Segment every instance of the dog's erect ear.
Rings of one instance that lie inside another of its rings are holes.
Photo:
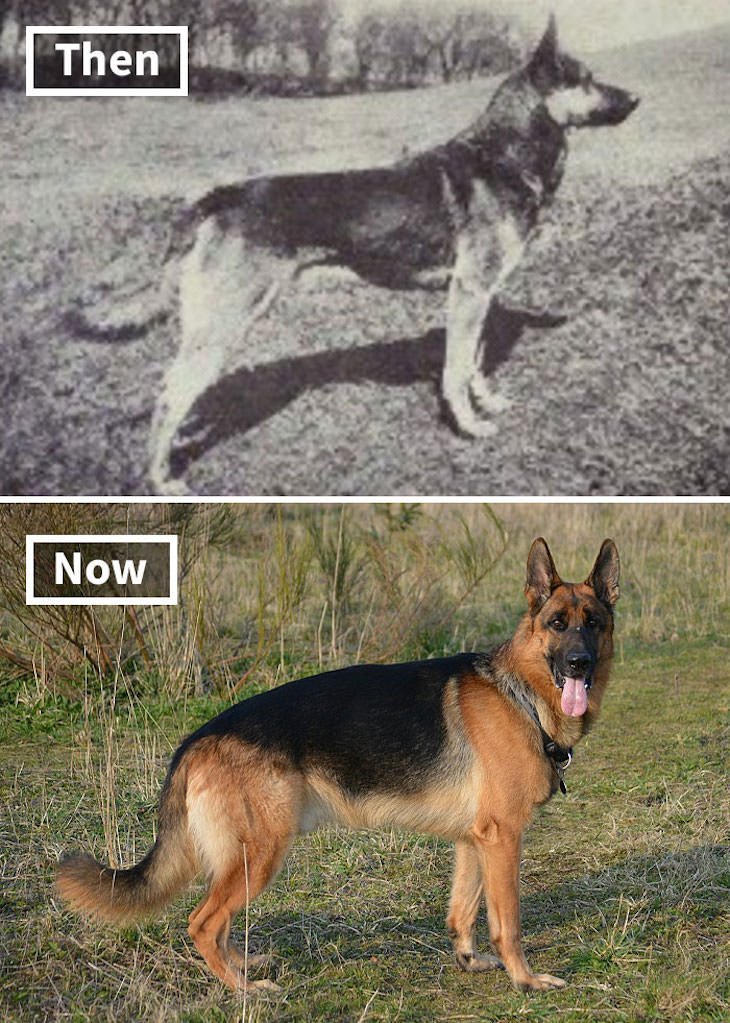
[[[585,581],[586,585],[592,587],[599,600],[611,609],[619,598],[619,584],[620,564],[618,552],[615,543],[610,539],[606,539],[603,543],[591,573]]]
[[[557,25],[555,17],[551,12],[547,27],[539,44],[534,52],[530,62],[531,69],[550,69],[556,67],[559,51]]]
[[[525,592],[530,611],[534,615],[539,611],[549,598],[553,590],[561,585],[562,581],[557,571],[546,541],[541,537],[533,542],[527,559],[527,577]]]

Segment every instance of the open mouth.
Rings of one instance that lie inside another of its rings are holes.
[[[592,678],[588,675],[581,677],[564,676],[557,670],[554,675],[555,686],[561,691],[561,709],[566,716],[577,717],[584,715],[588,708],[588,696],[592,683]]]

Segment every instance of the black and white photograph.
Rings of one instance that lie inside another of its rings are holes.
[[[0,493],[4,496],[308,496],[425,495],[727,496],[730,369],[728,348],[730,0],[651,0],[639,6],[627,0],[446,0],[77,0],[0,1],[0,366],[3,431],[0,447]],[[136,36],[134,27],[184,27],[185,60],[171,35]],[[57,94],[26,94],[33,65],[36,82],[58,81]],[[128,26],[107,38],[93,26]]]

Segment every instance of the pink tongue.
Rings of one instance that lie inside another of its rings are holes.
[[[584,685],[584,679],[580,678],[566,678],[563,686],[561,698],[561,706],[563,713],[569,716],[580,717],[586,712],[588,705],[588,695]]]

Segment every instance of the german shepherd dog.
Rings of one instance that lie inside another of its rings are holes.
[[[181,255],[179,269],[180,346],[168,372],[152,419],[150,481],[156,493],[184,490],[172,471],[171,458],[185,421],[199,398],[231,372],[252,367],[245,340],[255,322],[268,313],[281,289],[312,266],[337,265],[351,270],[368,282],[391,289],[448,287],[446,350],[441,389],[446,408],[460,433],[479,438],[495,433],[492,415],[505,405],[484,374],[485,325],[491,305],[520,260],[541,211],[552,199],[562,178],[570,128],[619,124],[636,108],[639,99],[625,90],[595,81],[587,67],[560,51],[553,17],[528,64],[505,79],[484,112],[473,124],[444,144],[387,167],[335,172],[256,177],[237,185],[216,188],[189,208],[179,242],[169,250]]]
[[[512,638],[491,652],[388,666],[358,666],[297,680],[234,705],[187,737],[174,755],[161,796],[157,838],[150,852],[131,869],[110,869],[83,855],[61,861],[58,878],[60,892],[75,908],[114,921],[127,921],[158,910],[201,871],[207,877],[207,893],[189,916],[189,934],[213,973],[232,989],[275,989],[271,980],[249,980],[249,970],[266,957],[246,957],[230,938],[232,918],[274,879],[295,837],[328,822],[357,827],[398,827],[434,834],[455,841],[455,863],[447,923],[458,966],[469,973],[505,968],[516,988],[539,990],[563,987],[563,979],[531,971],[521,948],[519,877],[522,833],[536,807],[546,802],[561,786],[574,746],[598,716],[612,661],[613,610],[619,594],[619,557],[613,541],[606,540],[585,583],[563,583],[543,538],[534,541],[527,561],[527,609]],[[491,943],[500,958],[476,954],[475,924],[482,895],[486,898]]]

